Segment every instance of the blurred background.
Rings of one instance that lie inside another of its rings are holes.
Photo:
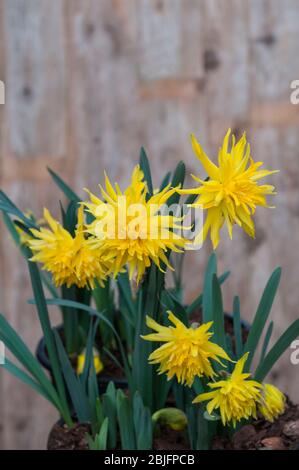
[[[6,84],[6,104],[0,106],[0,185],[23,210],[31,209],[39,217],[45,205],[58,216],[61,194],[46,172],[47,165],[57,172],[81,194],[86,186],[95,191],[105,168],[113,181],[119,181],[124,188],[138,159],[141,144],[145,147],[149,156],[156,185],[182,159],[187,163],[187,173],[199,173],[200,168],[191,148],[189,134],[194,132],[208,154],[214,157],[229,125],[238,137],[245,129],[251,142],[253,158],[266,162],[267,168],[281,170],[271,180],[278,190],[274,210],[258,209],[256,216],[256,239],[252,240],[235,228],[232,243],[224,231],[217,251],[220,271],[231,269],[233,273],[223,287],[226,311],[231,310],[233,295],[240,294],[242,315],[251,321],[266,281],[277,264],[283,267],[282,283],[273,308],[275,338],[299,313],[298,265],[299,253],[299,107],[290,103],[290,83],[299,77],[299,1],[293,0],[93,0],[0,0],[0,78]],[[1,370],[0,377],[0,449],[45,448],[48,431],[57,418],[55,411],[42,399]],[[25,302],[31,295],[27,267],[1,224],[0,309],[34,351],[41,334],[35,310]],[[202,250],[188,255],[185,270],[186,299],[193,300],[202,285],[202,271],[212,247],[208,241]],[[292,366],[287,352],[274,373],[274,381],[298,403],[299,366]]]

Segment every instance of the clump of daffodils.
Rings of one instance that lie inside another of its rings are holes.
[[[87,228],[88,233],[92,235],[95,247],[99,246],[107,255],[111,261],[111,271],[115,277],[124,266],[128,266],[130,280],[136,274],[138,284],[147,269],[152,263],[156,264],[160,270],[163,270],[162,263],[171,269],[166,253],[169,250],[181,252],[187,241],[174,230],[179,227],[180,218],[169,215],[163,215],[161,211],[168,200],[179,189],[167,187],[150,197],[142,170],[138,164],[134,169],[129,187],[123,193],[117,184],[113,187],[108,177],[105,178],[105,188],[100,186],[102,199],[96,196],[89,191],[90,201],[85,203],[86,208],[93,215],[94,221]]]
[[[218,166],[211,161],[193,135],[191,136],[193,149],[208,176],[206,180],[201,179],[192,175],[199,184],[197,188],[179,191],[184,194],[193,194],[198,196],[195,204],[201,206],[208,213],[202,230],[197,236],[197,240],[201,242],[205,240],[209,232],[214,249],[219,245],[220,231],[225,222],[230,238],[232,238],[233,225],[237,224],[251,237],[255,237],[255,230],[252,218],[257,206],[270,207],[267,202],[267,196],[275,195],[274,186],[267,184],[260,185],[258,181],[277,172],[260,169],[264,162],[254,162],[251,156],[250,147],[247,142],[245,132],[237,143],[233,134],[229,144],[231,131],[229,128],[218,154]]]
[[[211,359],[221,363],[220,359],[231,360],[223,348],[210,341],[210,339],[213,333],[209,332],[213,322],[209,322],[200,326],[194,325],[188,328],[169,310],[168,317],[174,326],[163,326],[159,324],[151,318],[147,316],[146,321],[148,327],[156,331],[156,333],[145,335],[143,339],[151,341],[163,342],[164,344],[150,354],[149,358],[150,364],[160,364],[159,369],[159,374],[166,373],[168,380],[176,376],[178,382],[191,387],[195,378],[203,376],[212,377],[216,375],[211,364]]]
[[[49,227],[41,227],[39,230],[35,229],[30,229],[35,238],[29,239],[27,242],[33,254],[31,261],[40,262],[43,268],[51,273],[56,286],[60,286],[64,284],[68,287],[75,285],[79,287],[87,287],[94,288],[96,279],[101,285],[107,274],[107,263],[104,259],[103,254],[100,250],[96,250],[86,238],[84,231],[84,218],[83,205],[78,209],[78,223],[73,237],[57,220],[55,220],[47,209],[44,210],[44,218]]]
[[[250,379],[251,374],[243,372],[244,367],[249,353],[246,353],[236,364],[232,374],[222,379],[208,384],[212,391],[200,394],[194,399],[193,403],[198,403],[208,401],[206,408],[208,413],[212,415],[215,410],[219,410],[222,423],[225,425],[232,423],[235,428],[238,421],[245,419],[256,418],[258,409],[268,421],[272,421],[284,411],[285,403],[285,396],[275,387],[268,384],[263,385],[254,380]]]

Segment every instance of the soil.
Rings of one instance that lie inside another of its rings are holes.
[[[65,425],[58,422],[53,427],[49,435],[47,446],[47,450],[88,450],[88,445],[85,435],[90,432],[90,426],[87,424],[75,424],[73,428],[70,429]],[[154,438],[153,450],[191,450],[188,442],[183,433],[166,428],[160,429],[160,436],[155,438]],[[120,450],[120,444],[116,447]]]
[[[187,450],[191,450],[188,441],[183,433],[167,428],[163,428],[160,432],[160,436],[154,437],[153,450],[175,450],[180,451]]]
[[[220,437],[215,438],[211,448],[214,450],[299,450],[299,406],[293,405],[288,399],[285,412],[272,423],[268,422],[263,419],[256,420],[249,424],[244,426],[234,434],[230,441],[228,438]]]
[[[212,444],[212,450],[299,450],[299,407],[294,405],[288,400],[285,412],[276,420],[272,423],[260,419],[244,426],[232,436],[232,440],[225,437],[216,437]],[[88,446],[85,436],[90,431],[89,424],[77,424],[70,430],[64,425],[57,423],[53,427],[50,433],[47,446],[48,450],[88,450]],[[164,427],[154,439],[153,450],[190,450],[189,444],[184,433],[175,431]]]
[[[87,424],[75,424],[71,429],[64,425],[59,424],[61,423],[56,423],[53,427],[49,435],[47,446],[47,450],[88,450],[88,446],[87,442],[85,438],[86,434],[90,432],[90,426]]]

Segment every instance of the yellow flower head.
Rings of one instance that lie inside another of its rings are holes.
[[[104,368],[104,366],[102,362],[98,351],[94,348],[93,349],[93,354],[94,366],[96,374],[99,374]],[[86,350],[85,350],[78,356],[77,361],[77,367],[76,371],[78,375],[82,374],[84,370],[85,363],[86,357]]]
[[[231,422],[235,428],[237,421],[252,417],[256,418],[257,406],[261,398],[261,391],[262,385],[253,380],[248,380],[251,374],[247,373],[243,373],[243,369],[248,356],[247,352],[236,364],[233,373],[225,379],[207,384],[213,391],[198,395],[192,402],[197,403],[205,401],[210,401],[207,405],[207,413],[212,414],[215,409],[219,409],[223,426]]]
[[[230,238],[232,238],[233,225],[237,224],[244,229],[247,234],[254,238],[255,232],[252,216],[257,206],[269,207],[266,200],[266,195],[275,195],[274,186],[266,184],[260,186],[257,181],[278,171],[259,170],[264,162],[254,162],[250,153],[250,147],[247,142],[245,132],[237,143],[233,134],[231,146],[229,144],[231,130],[229,129],[224,139],[223,144],[219,151],[217,167],[204,152],[194,135],[191,136],[193,149],[208,175],[208,180],[202,180],[192,175],[194,179],[201,184],[198,188],[178,191],[184,194],[199,194],[196,204],[207,210],[207,216],[202,230],[197,237],[200,242],[205,240],[209,232],[215,250],[219,242],[219,232],[225,221]]]
[[[147,316],[146,320],[147,326],[158,332],[143,336],[144,340],[162,342],[166,343],[151,353],[148,360],[152,364],[160,364],[159,371],[160,374],[166,372],[169,381],[172,377],[176,376],[179,383],[185,384],[191,387],[196,376],[204,376],[212,377],[216,375],[213,369],[210,361],[215,360],[220,363],[220,358],[230,360],[225,351],[219,346],[210,341],[212,334],[209,330],[213,322],[206,323],[194,328],[185,326],[173,313],[169,311],[167,316],[174,326],[167,327],[160,325],[151,318]]]
[[[50,228],[41,227],[40,230],[30,229],[35,238],[27,242],[34,255],[30,260],[42,263],[44,269],[52,273],[55,285],[60,286],[65,284],[69,287],[74,284],[80,287],[88,287],[95,288],[95,278],[101,283],[105,278],[107,269],[100,250],[96,250],[85,237],[84,232],[84,210],[82,205],[78,211],[78,223],[74,237],[56,221],[52,217],[47,209],[44,209],[44,217]]]
[[[137,272],[137,283],[141,279],[146,269],[153,261],[162,271],[161,262],[172,269],[165,254],[167,250],[180,251],[187,241],[173,230],[179,227],[180,218],[159,212],[170,197],[176,192],[177,188],[170,189],[169,186],[149,197],[143,173],[138,165],[134,168],[130,185],[123,193],[116,183],[114,189],[106,174],[105,177],[105,189],[100,185],[102,200],[88,191],[91,201],[84,204],[95,219],[86,229],[94,238],[95,245],[99,244],[112,262],[111,272],[116,276],[124,266],[128,264],[130,279]]]
[[[284,394],[276,387],[270,384],[264,384],[263,386],[261,403],[259,407],[259,410],[267,421],[273,422],[278,416],[284,412],[286,399]]]

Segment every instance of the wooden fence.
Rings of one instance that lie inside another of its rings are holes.
[[[232,273],[224,288],[225,308],[230,310],[233,295],[240,294],[243,314],[250,321],[255,310],[264,285],[275,265],[283,265],[283,275],[281,287],[273,309],[275,321],[275,337],[292,320],[298,316],[299,180],[299,107],[290,103],[290,81],[299,78],[299,4],[296,0],[0,0],[0,78],[6,85],[6,103],[0,106],[0,184],[23,209],[31,209],[40,216],[45,205],[58,215],[61,195],[49,177],[46,167],[50,166],[79,191],[87,186],[95,190],[106,169],[113,180],[126,184],[142,144],[148,150],[156,182],[181,159],[186,161],[188,173],[200,171],[191,149],[189,135],[191,131],[196,134],[208,153],[215,155],[227,128],[231,126],[237,135],[246,129],[255,159],[265,161],[267,167],[280,169],[280,174],[272,178],[278,189],[275,210],[258,210],[256,216],[257,236],[253,241],[236,229],[232,243],[224,233],[218,253],[220,270],[231,269]],[[21,449],[44,448],[49,428],[56,418],[55,412],[41,399],[5,372],[0,370],[0,449]],[[31,295],[26,265],[1,224],[1,274],[0,309],[33,349],[41,334],[34,308],[25,302]],[[185,271],[187,298],[192,300],[203,282],[201,274],[211,248],[208,242],[200,252],[189,255]],[[287,353],[275,372],[276,382],[298,401],[299,366],[291,366]]]

